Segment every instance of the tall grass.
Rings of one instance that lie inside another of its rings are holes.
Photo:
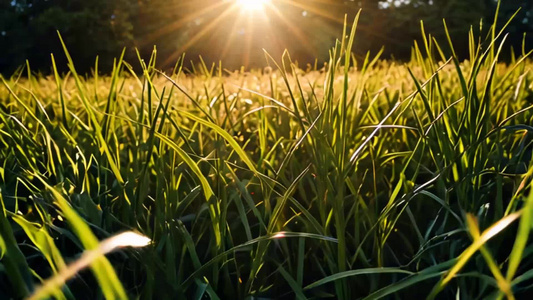
[[[132,66],[119,57],[110,76],[99,76],[97,61],[93,75],[79,75],[65,45],[70,72],[59,74],[52,56],[52,75],[34,74],[28,66],[9,78],[0,78],[0,198],[2,205],[0,251],[0,298],[28,296],[46,278],[63,274],[68,263],[99,247],[98,241],[121,231],[136,230],[154,241],[144,249],[125,249],[106,257],[98,256],[92,266],[93,273],[81,272],[61,289],[50,291],[57,298],[240,298],[394,298],[443,297],[482,298],[521,297],[531,292],[533,248],[529,242],[533,205],[531,188],[533,137],[533,77],[529,50],[503,64],[498,60],[505,48],[505,24],[492,24],[485,40],[470,33],[470,57],[462,62],[454,53],[452,36],[440,43],[422,29],[422,43],[413,45],[412,60],[406,63],[381,60],[378,53],[356,61],[350,50],[355,42],[358,16],[331,51],[326,67],[303,72],[286,52],[280,60],[265,55],[271,67],[252,71],[227,71],[222,64],[185,70],[182,57],[170,74],[156,70],[156,52],[147,60],[139,58],[142,74],[135,73]]]

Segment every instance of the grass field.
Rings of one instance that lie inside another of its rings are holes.
[[[297,67],[286,54],[283,58],[266,57],[271,67],[261,70],[228,72],[220,64],[184,70],[182,58],[172,73],[155,70],[156,55],[134,63],[142,66],[143,74],[133,73],[131,65],[118,58],[112,75],[78,75],[71,60],[68,74],[38,75],[27,66],[10,78],[2,77],[0,87],[0,234],[0,299],[25,297],[35,292],[34,299],[51,296],[61,299],[133,298],[152,299],[197,299],[362,298],[415,299],[427,297],[473,299],[522,298],[533,291],[533,246],[528,240],[533,222],[533,194],[531,190],[533,139],[533,64],[526,49],[506,63],[497,62],[506,36],[493,26],[487,38],[470,37],[470,57],[463,61],[443,53],[453,47],[451,40],[438,42],[423,32],[423,42],[414,46],[411,62],[384,61],[373,55],[357,61],[350,53],[356,30],[351,30],[331,51],[331,61],[325,66]],[[137,248],[146,243],[139,235],[98,243],[124,231],[133,231],[152,240],[148,246]],[[90,271],[80,269],[90,262]]]

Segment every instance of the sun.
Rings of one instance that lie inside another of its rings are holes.
[[[245,11],[260,11],[264,10],[265,4],[266,4],[271,1],[269,0],[235,0],[240,8]]]

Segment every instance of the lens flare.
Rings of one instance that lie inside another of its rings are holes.
[[[266,4],[271,1],[269,0],[236,0],[237,4],[242,10],[249,11],[260,11],[264,10],[265,4]]]

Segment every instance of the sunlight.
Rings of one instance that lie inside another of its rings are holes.
[[[269,0],[236,0],[238,6],[240,6],[242,10],[249,11],[260,11],[264,10],[265,4],[271,1]]]

